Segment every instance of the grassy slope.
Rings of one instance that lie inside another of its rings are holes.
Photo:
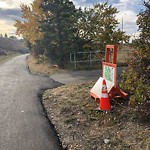
[[[25,42],[23,42],[20,40],[14,39],[4,38],[0,37],[0,51],[9,52],[7,51],[16,52],[16,51],[22,53],[27,52],[28,49],[27,48],[24,43]]]
[[[10,52],[6,55],[0,55],[0,64],[1,64],[10,59],[20,54],[12,52]]]
[[[54,67],[50,64],[46,62],[42,63],[37,60],[36,58],[31,55],[30,54],[27,60],[28,65],[30,70],[32,73],[33,74],[38,74],[51,75],[51,74],[64,72],[64,70],[57,68],[59,67]]]
[[[20,54],[21,53],[29,52],[28,51],[28,50],[24,43],[20,40],[14,39],[4,38],[0,37],[0,64],[8,60],[8,59],[12,59],[11,58],[16,56]]]

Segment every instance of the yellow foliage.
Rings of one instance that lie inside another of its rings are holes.
[[[25,38],[31,43],[34,45],[35,43],[35,41],[39,40],[43,37],[43,33],[41,31],[40,33],[39,25],[41,24],[38,22],[43,20],[45,15],[41,8],[39,7],[43,0],[37,0],[35,1],[30,5],[32,6],[28,6],[23,4],[21,6],[22,18],[24,18],[24,21],[22,22],[18,20],[16,20],[16,22],[14,26],[17,28],[17,32],[16,30],[17,35],[21,35]]]

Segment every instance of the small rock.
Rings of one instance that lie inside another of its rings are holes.
[[[104,139],[104,143],[107,144],[111,143],[110,142],[110,140],[108,139]]]

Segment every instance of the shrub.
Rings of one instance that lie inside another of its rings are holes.
[[[129,58],[128,63],[128,67],[125,71],[124,69],[121,79],[120,87],[126,91],[127,92],[128,92],[131,97],[130,98],[130,102],[135,103],[141,103],[145,101],[150,101],[150,64],[150,59],[149,57],[150,53],[149,48],[145,47],[145,49],[140,49],[135,51],[131,54],[131,58]]]
[[[150,16],[149,18],[150,12],[150,2],[145,0],[142,1],[145,8],[145,10],[143,10],[139,13],[137,21],[137,24],[139,27],[140,34],[139,39],[134,40],[133,43],[136,49],[131,55],[131,59],[130,57],[128,61],[128,66],[127,70],[123,72],[122,76],[122,80],[120,86],[124,89],[131,95],[132,95],[130,98],[130,102],[135,103],[141,103],[145,101],[150,102],[150,56],[150,29]]]

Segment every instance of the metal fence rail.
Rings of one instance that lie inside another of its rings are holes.
[[[103,61],[105,53],[105,51],[98,51],[94,52],[96,51],[92,52],[94,51],[91,51],[87,52],[82,52],[70,53],[70,63],[74,64],[74,68],[76,69],[77,68],[77,64],[82,63],[89,63],[89,67],[91,67],[93,62]],[[118,50],[117,53],[117,64],[120,64],[127,63],[128,58],[129,60],[130,54],[133,50],[131,49],[132,50],[128,49],[123,49],[125,50]],[[110,61],[112,58],[112,53],[110,50]]]
[[[92,64],[92,62],[101,61],[100,57],[101,58],[104,56],[105,52],[106,51],[98,51],[94,52],[90,51],[91,52],[84,52],[70,53],[70,62],[73,63],[74,63],[74,67],[76,70],[77,66],[77,63],[85,63],[89,62],[90,68]]]

